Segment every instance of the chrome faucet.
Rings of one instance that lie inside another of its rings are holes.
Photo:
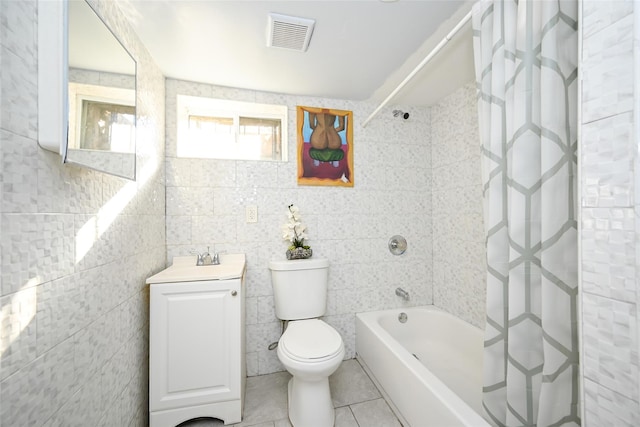
[[[201,266],[210,265],[214,264],[214,258],[218,256],[215,254],[213,259],[209,252],[209,247],[207,247],[207,251],[200,254],[201,253],[196,253],[197,257],[196,264],[197,266]]]
[[[193,250],[191,253],[197,255],[196,266],[220,265],[220,253],[223,253],[227,251],[216,252],[212,255],[209,250],[209,247],[207,247],[207,252],[199,253]]]
[[[403,289],[399,287],[395,290],[395,294],[400,297],[404,299],[405,301],[409,301],[410,297],[409,293]]]

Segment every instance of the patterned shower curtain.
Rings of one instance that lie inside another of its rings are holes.
[[[480,0],[473,7],[474,50],[483,165],[484,207],[488,270],[487,283],[487,314],[485,338],[483,404],[485,418],[496,426],[580,426],[579,399],[577,265],[577,196],[576,191],[577,155],[577,0]]]

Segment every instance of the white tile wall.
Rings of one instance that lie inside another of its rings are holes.
[[[329,301],[326,320],[340,331],[346,344],[346,359],[355,356],[354,313],[406,305],[393,292],[400,285],[412,295],[409,305],[431,304],[431,161],[429,108],[410,108],[411,119],[406,121],[393,117],[390,107],[363,129],[359,123],[376,107],[370,103],[254,92],[167,79],[166,91],[167,119],[167,257],[186,254],[193,250],[211,249],[247,253],[247,355],[249,376],[283,370],[275,353],[266,349],[269,344],[280,339],[280,324],[274,313],[268,261],[273,258],[283,258],[287,245],[281,238],[280,229],[286,220],[286,206],[291,203],[298,205],[307,225],[314,256],[329,258],[331,263]],[[230,161],[176,158],[175,99],[178,94],[285,104],[289,107],[289,162],[270,162]],[[354,168],[355,184],[353,188],[298,186],[296,182],[296,104],[350,110],[354,113]],[[407,253],[400,257],[391,256],[387,248],[388,239],[395,234],[403,234],[410,244]],[[258,223],[245,224],[245,208],[248,204],[258,206]]]
[[[584,425],[590,427],[606,425],[635,426],[640,419],[639,382],[638,304],[640,295],[638,291],[639,254],[637,250],[639,239],[638,202],[635,196],[639,191],[640,175],[637,168],[640,138],[635,109],[640,105],[638,92],[634,90],[634,79],[640,78],[634,62],[634,32],[638,34],[640,18],[637,1],[582,1],[583,23],[581,27],[583,42],[581,65],[582,75],[582,115],[580,149],[581,187],[581,257],[582,361],[584,396]]]
[[[633,69],[633,14],[628,14],[624,17],[613,22],[601,21],[592,27],[593,33],[583,39],[582,62],[583,85],[582,100],[582,122],[586,123],[616,114],[632,111],[634,98],[633,87],[634,76]],[[609,2],[601,3],[601,8],[607,9]],[[616,4],[621,2],[614,1],[610,3]]]
[[[583,421],[583,425],[588,426],[636,426],[640,423],[640,419],[637,408],[637,402],[621,395],[604,386],[585,378],[583,385],[584,387],[585,400],[587,404],[585,408],[585,416]]]
[[[626,302],[635,303],[636,295],[636,274],[635,267],[636,245],[635,216],[632,208],[582,208],[582,291]]]
[[[585,377],[598,382],[601,386],[605,387],[634,401],[638,400],[637,380],[638,376],[637,333],[637,322],[634,303],[629,303],[584,292],[582,301],[584,316],[584,346],[589,349],[585,353],[583,359]]]
[[[633,202],[633,180],[634,138],[633,121],[631,111],[587,123],[582,126],[582,187],[586,205],[592,206],[607,207],[618,206],[630,206]]]
[[[481,147],[478,127],[475,83],[469,83],[447,97],[431,108],[432,155],[433,263],[434,274],[433,283],[434,304],[479,327],[484,327],[485,319],[486,279],[485,242],[482,209],[482,184],[480,164]]]
[[[138,121],[138,181],[132,182],[73,166],[61,165],[59,157],[37,147],[37,1],[2,1],[0,5],[0,108],[0,271],[0,403],[0,424],[8,426],[44,425],[53,426],[147,426],[148,296],[144,279],[165,266],[164,116],[164,79],[144,48],[134,35],[114,2],[98,0],[92,2],[136,58],[138,66],[138,115],[145,119]],[[113,210],[113,203],[126,193],[128,202],[121,210]],[[92,245],[83,246],[81,236],[93,236],[97,241]]]

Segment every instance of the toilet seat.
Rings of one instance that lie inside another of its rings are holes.
[[[289,358],[298,362],[317,363],[333,358],[341,352],[343,348],[343,344],[342,337],[334,328],[322,321],[317,319],[291,321],[279,341],[280,350]]]

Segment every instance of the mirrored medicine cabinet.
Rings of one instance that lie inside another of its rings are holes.
[[[64,161],[130,179],[135,180],[136,159],[136,62],[105,23],[85,0],[72,0],[56,1],[40,0],[38,4],[39,10],[39,93],[39,132],[38,141],[41,147],[59,153]]]

